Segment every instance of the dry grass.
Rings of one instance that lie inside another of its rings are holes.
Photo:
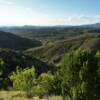
[[[27,96],[25,92],[19,91],[0,91],[0,100],[40,100],[38,97],[27,98]],[[44,100],[62,100],[61,97],[53,96],[52,96],[47,99],[48,98],[41,99]]]

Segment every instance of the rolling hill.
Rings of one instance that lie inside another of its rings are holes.
[[[42,73],[50,71],[52,71],[52,72],[56,70],[59,63],[64,55],[70,51],[78,49],[78,48],[87,49],[91,50],[93,53],[100,49],[100,29],[98,28],[92,28],[88,27],[86,28],[82,26],[78,27],[65,27],[60,26],[50,27],[37,27],[29,26],[26,26],[22,27],[14,27],[4,28],[4,31],[0,31],[0,48],[4,48],[2,49],[0,49],[0,60],[2,60],[4,61],[3,70],[3,76],[0,76],[4,79],[2,80],[6,80],[7,78],[7,86],[9,86],[10,81],[8,76],[14,71],[16,70],[17,66],[18,66],[23,69],[23,68],[30,67],[34,66],[36,70],[36,74],[39,75]],[[1,84],[4,81],[0,80]],[[41,44],[44,43],[43,45]],[[40,41],[41,39],[41,43]]]
[[[17,50],[20,49],[25,49],[33,47],[40,46],[41,44],[42,43],[36,40],[31,40],[24,38],[18,36],[7,32],[0,31],[0,48],[8,48]]]
[[[91,50],[93,52],[98,51],[96,50],[100,50],[100,36],[98,35],[99,36],[95,35],[97,36],[93,35],[80,35],[82,36],[77,36],[75,37],[62,40],[60,40],[54,43],[55,44],[47,45],[40,47],[34,49],[34,47],[32,50],[32,48],[25,51],[26,54],[28,55],[32,55],[49,63],[57,64],[61,59],[65,53],[67,53],[71,51],[79,48],[83,48]]]
[[[11,27],[1,27],[0,30],[4,30],[4,31],[13,33],[14,34],[18,37],[20,36],[21,38],[20,40],[21,42],[23,38],[27,38],[28,41],[35,41],[33,40],[35,39],[41,41],[44,45],[41,46],[40,44],[42,43],[38,42],[40,47],[34,48],[32,47],[28,44],[28,49],[24,52],[28,55],[31,55],[38,58],[43,60],[44,61],[51,63],[58,63],[65,53],[66,53],[72,50],[80,48],[88,48],[92,50],[93,51],[100,49],[99,43],[100,39],[100,28],[99,30],[100,23],[96,23],[96,24],[85,25],[77,26],[56,26],[48,27],[50,26],[44,27],[33,26]],[[20,48],[23,48],[24,45],[23,44],[22,46],[20,41]],[[30,42],[25,42],[24,40],[24,44],[30,43]],[[17,40],[19,39],[14,39]],[[15,47],[17,47],[16,45]],[[35,42],[32,42],[33,43]]]
[[[0,30],[7,32],[9,32],[22,37],[34,40],[35,39],[41,40],[42,41],[50,39],[52,39],[53,37],[54,41],[57,37],[57,39],[71,36],[72,37],[79,35],[82,35],[88,33],[100,33],[100,23],[94,23],[96,24],[91,24],[76,26],[62,26],[64,25],[58,26],[60,25],[56,26],[25,26],[17,27],[19,26],[13,27],[15,26],[11,27],[0,27]]]
[[[1,58],[3,61],[2,66],[0,62],[0,66],[0,73],[2,69],[2,74],[0,74],[0,88],[4,88],[2,87],[6,88],[12,85],[10,79],[9,80],[9,75],[10,75],[15,71],[16,71],[17,68],[20,68],[21,69],[34,67],[36,71],[36,74],[37,76],[41,74],[42,73],[50,71],[51,72],[55,71],[57,69],[52,65],[50,65],[34,57],[27,55],[23,54],[22,52],[8,49],[0,49],[0,60],[1,62]],[[3,80],[6,80],[4,81],[6,82],[4,86]]]

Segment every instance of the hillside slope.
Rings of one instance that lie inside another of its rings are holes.
[[[37,76],[41,74],[42,73],[50,71],[52,72],[56,70],[56,68],[54,66],[46,64],[46,63],[38,59],[37,59],[34,57],[23,54],[22,52],[8,49],[0,49],[0,61],[3,60],[2,65],[0,65],[0,73],[2,69],[2,74],[0,74],[0,88],[7,88],[7,87],[12,85],[10,80],[9,79],[9,75],[11,75],[15,70],[16,72],[16,68],[18,68],[18,67],[22,69],[26,68],[30,68],[34,66],[36,71],[36,74]],[[3,80],[6,80],[6,82],[4,86]]]
[[[28,55],[34,55],[34,56],[43,60],[50,63],[56,63],[54,64],[58,63],[65,53],[69,52],[76,49],[81,48],[89,49],[94,52],[97,50],[100,50],[100,37],[98,36],[93,36],[89,35],[91,36],[82,36],[74,37],[70,39],[66,39],[61,41],[59,41],[53,44],[45,46],[39,47],[34,49],[34,48],[26,50],[25,53]]]
[[[13,34],[1,31],[0,32],[0,48],[4,48],[17,49],[25,49],[33,47],[40,46],[41,44],[41,42],[35,40],[31,40],[23,38],[20,37]]]

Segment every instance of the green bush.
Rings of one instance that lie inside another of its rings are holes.
[[[54,78],[54,76],[50,73],[44,73],[40,75],[37,81],[38,81],[38,85],[42,88],[44,89],[46,95],[47,94],[51,94],[51,89],[53,84]]]
[[[37,78],[34,67],[30,68],[31,69],[27,68],[23,70],[17,69],[15,73],[14,71],[13,73],[10,77],[10,78],[13,82],[13,85],[14,89],[18,90],[22,90],[27,92],[28,94],[32,94],[37,95],[40,97],[44,96],[45,95],[52,95],[50,94],[62,95],[63,99],[64,100],[65,100],[65,97],[70,98],[70,100],[99,100],[100,98],[100,94],[99,96],[100,90],[100,52],[97,52],[96,55],[91,52],[87,50],[86,50],[78,49],[80,50],[73,51],[65,55],[62,61],[61,62],[61,66],[58,71],[54,73],[54,75],[50,73],[43,73],[39,76]]]
[[[72,99],[70,100],[99,100],[100,98],[99,94],[100,84],[99,82],[100,78],[98,78],[98,69],[99,71],[98,61],[100,62],[100,60],[96,60],[98,59],[97,58],[94,54],[87,50],[82,50],[80,49],[76,51],[70,53],[65,56],[62,62],[61,70],[62,74],[62,81],[61,85],[62,89],[62,94],[65,99],[65,94],[70,95],[68,96]],[[64,90],[67,89],[67,92]]]
[[[36,78],[35,71],[34,67],[30,68],[31,69],[27,68],[23,70],[21,70],[17,68],[16,72],[12,72],[14,73],[10,76],[10,78],[13,82],[13,88],[17,90],[21,90],[25,91],[29,94],[41,96],[45,95],[50,94],[51,88],[53,84],[53,79],[54,79],[53,75],[49,73],[45,73],[41,74],[38,78]]]
[[[36,79],[35,70],[33,66],[32,68],[28,69],[30,68],[26,68],[23,70],[17,68],[16,72],[12,72],[14,73],[10,76],[10,78],[13,82],[13,88],[17,90],[22,90],[27,92],[28,94],[33,93],[32,88],[32,87],[36,85]]]

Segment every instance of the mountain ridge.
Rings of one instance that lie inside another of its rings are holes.
[[[0,48],[4,48],[17,49],[15,50],[22,49],[27,49],[31,47],[34,47],[42,45],[41,44],[39,41],[35,40],[34,41],[24,38],[18,36],[7,32],[0,31]]]

